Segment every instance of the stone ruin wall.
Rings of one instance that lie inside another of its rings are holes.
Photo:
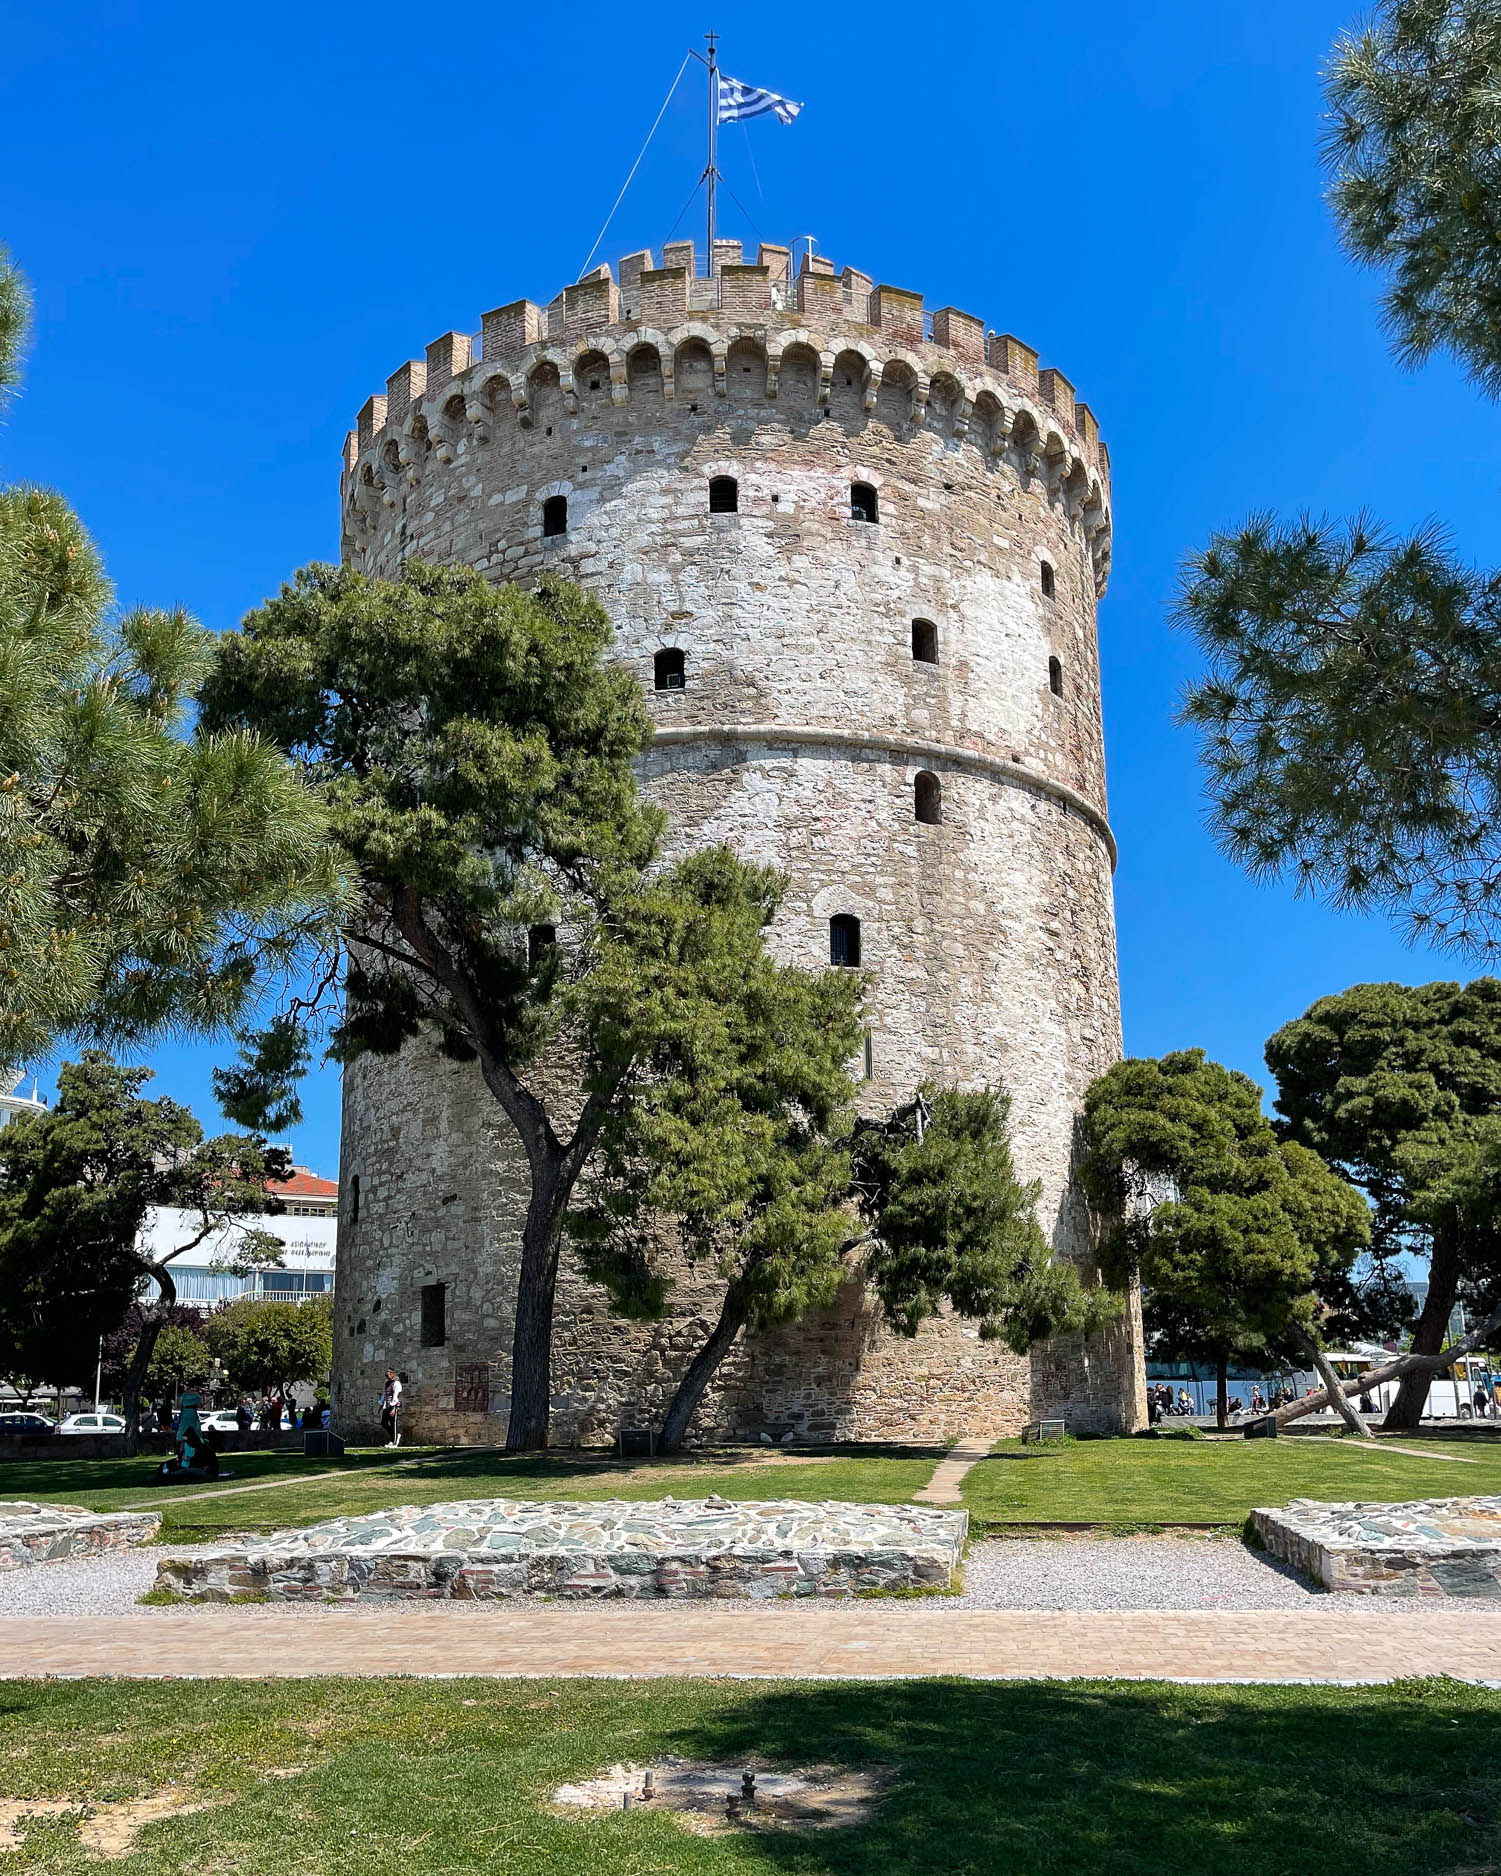
[[[670,851],[717,839],[791,876],[773,947],[791,961],[827,963],[831,915],[857,915],[871,994],[868,1112],[907,1100],[920,1078],[1010,1088],[1018,1169],[1043,1181],[1042,1221],[1058,1251],[1088,1260],[1089,1240],[1069,1178],[1082,1090],[1120,1051],[1095,611],[1109,566],[1108,459],[1091,414],[1028,348],[949,308],[926,318],[919,298],[816,263],[792,281],[784,250],[762,249],[755,266],[721,242],[714,276],[699,279],[683,246],[581,281],[546,309],[522,301],[485,316],[481,345],[449,333],[366,405],[345,452],[344,556],[377,576],[416,556],[526,582],[555,570],[598,593],[616,628],[614,656],[639,675],[659,726],[643,781],[671,814]],[[347,1431],[368,1431],[387,1364],[406,1372],[411,1436],[491,1441],[503,1435],[525,1162],[476,1074],[414,1044],[396,1061],[367,1060],[346,1072],[334,1409]],[[1143,1419],[1139,1320],[1088,1343],[1069,1337],[1021,1359],[947,1315],[909,1341],[889,1333],[856,1280],[830,1312],[738,1346],[698,1414],[695,1435],[929,1439],[1009,1431],[1041,1413],[1065,1413],[1074,1427],[1133,1427]],[[564,1256],[554,1360],[554,1439],[608,1439],[621,1423],[655,1421],[718,1308],[718,1285],[682,1270],[674,1317],[659,1326],[623,1322]],[[420,1291],[445,1284],[446,1343],[421,1347]],[[919,770],[939,777],[942,824],[916,822],[912,789]],[[654,690],[654,657],[682,651],[685,688]],[[734,477],[738,511],[709,514],[708,479]],[[912,620],[937,626],[938,663],[912,658]],[[878,523],[851,518],[850,484],[877,490]],[[567,531],[545,537],[541,505],[565,497]]]

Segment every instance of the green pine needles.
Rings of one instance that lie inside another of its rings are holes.
[[[113,1043],[171,1030],[210,1034],[245,1016],[263,986],[316,942],[342,892],[324,813],[314,793],[265,739],[240,731],[209,733],[192,725],[194,698],[213,655],[210,636],[183,611],[140,610],[117,617],[99,557],[78,519],[59,495],[41,488],[0,488],[0,1069],[46,1055],[59,1038],[73,1036]],[[0,255],[0,384],[12,379],[25,315],[25,292]]]
[[[1258,877],[1284,877],[1345,907],[1387,912],[1415,939],[1489,957],[1501,950],[1501,580],[1462,564],[1433,527],[1396,540],[1361,515],[1347,524],[1257,516],[1214,539],[1185,564],[1176,621],[1195,636],[1208,668],[1187,692],[1184,718],[1199,731],[1215,831],[1228,854]],[[1366,26],[1337,45],[1326,76],[1333,211],[1349,252],[1390,275],[1383,311],[1399,360],[1413,366],[1446,349],[1489,396],[1501,394],[1501,4],[1496,0],[1386,0]]]
[[[1332,173],[1331,200],[1342,237],[1351,256],[1391,275],[1382,310],[1398,356],[1405,365],[1421,365],[1437,350],[1448,350],[1489,397],[1501,393],[1501,15],[1497,0],[1397,0],[1380,8],[1368,24],[1337,43],[1325,77],[1329,117],[1323,152]]]

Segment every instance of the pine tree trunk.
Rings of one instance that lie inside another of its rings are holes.
[[[1374,1435],[1343,1390],[1325,1354],[1312,1337],[1298,1325],[1294,1325],[1293,1332],[1295,1338],[1309,1356],[1337,1412],[1348,1428],[1362,1438],[1374,1440]]]
[[[1450,1229],[1436,1233],[1430,1260],[1428,1291],[1412,1340],[1410,1353],[1428,1355],[1437,1353],[1443,1346],[1457,1292],[1460,1269],[1458,1234]],[[1382,1431],[1411,1431],[1419,1426],[1433,1377],[1430,1369],[1417,1369],[1402,1376],[1395,1399],[1383,1422]]]
[[[1216,1373],[1216,1421],[1218,1430],[1226,1430],[1228,1415],[1227,1388],[1227,1359],[1222,1357],[1217,1360]]]
[[[664,1419],[658,1450],[666,1455],[681,1451],[692,1417],[709,1383],[728,1354],[746,1320],[747,1309],[741,1292],[733,1284],[726,1296],[718,1321],[704,1345],[694,1357],[678,1386]]]
[[[125,1420],[124,1449],[127,1456],[135,1456],[139,1449],[140,1396],[166,1313],[178,1301],[174,1281],[165,1266],[151,1271],[159,1286],[158,1298],[150,1313],[143,1316],[140,1334],[122,1385],[122,1416]]]
[[[548,1443],[550,1406],[550,1361],[561,1224],[569,1193],[563,1189],[555,1167],[533,1167],[531,1193],[524,1225],[513,1341],[510,1410],[505,1450],[519,1452],[543,1450]]]

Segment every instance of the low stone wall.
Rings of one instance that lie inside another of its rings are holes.
[[[93,1460],[123,1456],[124,1451],[123,1436],[91,1434],[71,1435],[44,1434],[35,1436],[0,1436],[0,1461],[39,1460]]]
[[[151,1512],[102,1513],[81,1507],[20,1501],[0,1501],[0,1571],[106,1552],[145,1542],[155,1536],[161,1525],[161,1515]]]
[[[256,1538],[192,1558],[163,1558],[155,1585],[197,1600],[224,1601],[259,1595],[277,1601],[483,1600],[543,1596],[567,1599],[844,1597],[865,1590],[949,1587],[966,1538],[968,1513],[923,1507],[777,1501],[743,1505],[712,1497],[707,1500],[550,1504],[491,1499],[409,1507]]]
[[[95,1460],[127,1456],[122,1434],[50,1435],[0,1437],[0,1462],[40,1460],[51,1461]],[[220,1453],[243,1451],[302,1451],[303,1431],[290,1430],[277,1433],[263,1432],[214,1434],[214,1440]],[[140,1455],[162,1454],[172,1449],[172,1441],[161,1435],[141,1437]]]
[[[1294,1500],[1282,1509],[1258,1508],[1252,1512],[1253,1525],[1268,1551],[1333,1590],[1394,1597],[1457,1597],[1501,1602],[1501,1496],[1416,1501],[1396,1504]]]

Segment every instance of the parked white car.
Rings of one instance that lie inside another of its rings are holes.
[[[220,1410],[199,1413],[199,1424],[204,1430],[222,1433],[236,1433],[239,1429],[238,1422],[234,1410]]]
[[[120,1434],[126,1431],[126,1422],[120,1416],[105,1412],[93,1413],[71,1413],[59,1423],[57,1430],[59,1434]]]

